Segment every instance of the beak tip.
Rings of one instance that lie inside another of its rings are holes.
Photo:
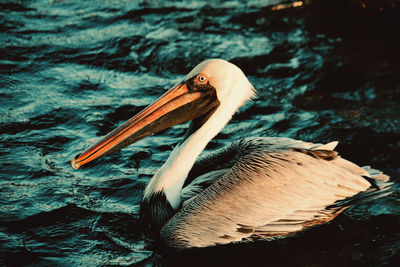
[[[77,169],[81,166],[77,160],[79,157],[79,155],[76,155],[71,161],[71,166],[75,169]]]

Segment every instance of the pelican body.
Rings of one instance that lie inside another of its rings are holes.
[[[177,124],[192,120],[184,139],[175,147],[166,161],[151,179],[144,192],[140,210],[140,221],[169,246],[178,249],[213,246],[230,243],[272,238],[278,236],[286,236],[314,225],[331,220],[349,205],[348,199],[362,192],[377,191],[376,181],[389,179],[379,171],[365,167],[362,168],[340,157],[334,150],[337,143],[317,144],[287,138],[269,137],[246,138],[236,141],[217,151],[199,157],[209,141],[220,132],[240,106],[255,95],[255,90],[241,70],[233,64],[221,59],[210,59],[199,64],[179,83],[153,103],[72,160],[72,167],[77,168],[99,157],[121,149],[147,136]]]

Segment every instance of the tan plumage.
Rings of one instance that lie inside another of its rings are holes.
[[[297,150],[324,151],[328,153],[333,150],[320,150],[331,147],[324,145],[316,145],[286,138],[253,138],[239,141],[232,144],[230,148],[215,153],[198,162],[198,166],[217,161],[220,166],[233,163],[232,168],[221,169],[227,172],[219,177],[215,177],[216,181],[197,195],[175,215],[168,222],[161,231],[161,237],[168,245],[179,248],[192,247],[201,247],[229,243],[233,241],[242,241],[267,238],[284,235],[299,231],[316,224],[331,220],[343,210],[348,205],[333,205],[336,201],[350,197],[371,187],[371,183],[359,175],[371,176],[366,170],[338,156],[331,160],[311,156]],[[218,161],[225,154],[235,154],[235,158],[228,157],[231,163]],[[388,177],[377,171],[372,178],[386,180]]]

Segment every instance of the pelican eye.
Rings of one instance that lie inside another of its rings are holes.
[[[199,74],[197,77],[197,79],[198,83],[202,84],[206,84],[208,80],[208,77],[204,74]]]

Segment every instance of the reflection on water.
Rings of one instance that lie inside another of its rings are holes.
[[[400,66],[398,28],[400,15],[397,1],[381,1],[380,6],[373,1],[293,1],[289,3],[281,1],[181,1],[85,1],[59,1],[1,2],[0,83],[1,174],[0,199],[0,263],[7,265],[55,264],[60,265],[125,265],[136,263],[159,265],[194,264],[203,265],[212,260],[220,263],[245,264],[268,260],[271,265],[334,265],[341,264],[382,265],[398,262],[400,215],[399,203],[400,151]],[[74,155],[154,100],[202,60],[215,57],[227,59],[242,68],[258,91],[257,99],[242,108],[232,121],[208,146],[206,150],[213,150],[244,136],[281,136],[321,142],[340,140],[338,151],[345,157],[361,165],[372,165],[393,176],[395,193],[387,197],[352,207],[330,223],[282,240],[178,253],[166,250],[142,236],[138,229],[137,214],[144,186],[182,136],[186,125],[180,125],[137,143],[82,170],[74,171],[68,162]]]

